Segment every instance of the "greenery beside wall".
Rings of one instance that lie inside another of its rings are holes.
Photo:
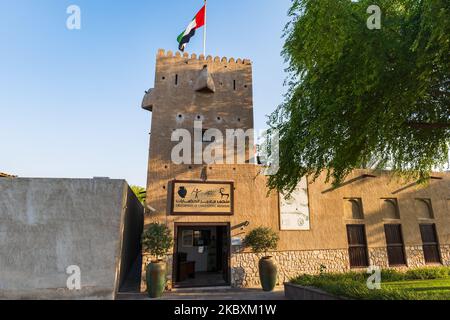
[[[143,205],[145,204],[146,196],[146,189],[142,187],[138,186],[131,186],[131,188],[134,193],[138,199]]]
[[[366,282],[369,276],[366,272],[352,272],[340,274],[329,274],[323,273],[319,275],[302,275],[292,280],[292,283],[304,286],[318,288],[335,295],[352,299],[375,300],[450,300],[450,267],[438,267],[434,268],[428,268],[414,269],[403,272],[392,270],[383,270],[381,274],[381,290],[369,290]]]
[[[449,153],[450,131],[450,25],[450,7],[447,0],[379,0],[375,3],[371,0],[294,0],[289,13],[291,22],[286,27],[283,55],[288,65],[289,77],[286,81],[288,88],[284,103],[269,117],[269,126],[280,131],[280,169],[276,175],[270,177],[269,187],[290,193],[304,175],[316,178],[324,171],[336,187],[355,168],[390,168],[398,175],[421,182],[428,181],[432,170],[446,165]],[[381,8],[381,29],[369,30],[366,23],[370,15],[366,11],[373,3]]]

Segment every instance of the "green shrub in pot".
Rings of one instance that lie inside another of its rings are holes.
[[[254,229],[248,233],[244,240],[244,247],[250,247],[254,253],[264,253],[264,256],[260,259],[258,264],[259,268],[259,274],[262,287],[264,291],[272,291],[276,285],[277,277],[277,267],[272,256],[268,255],[268,250],[276,250],[279,240],[279,235],[270,228],[261,227]]]
[[[151,223],[142,235],[142,245],[145,251],[155,258],[146,267],[146,279],[148,295],[152,298],[159,298],[163,294],[166,282],[166,262],[164,259],[173,245],[173,237],[171,231],[166,225],[155,223]]]

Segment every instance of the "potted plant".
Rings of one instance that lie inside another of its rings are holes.
[[[264,252],[264,256],[259,260],[259,274],[262,287],[264,291],[272,291],[276,285],[277,277],[277,267],[274,261],[273,262],[273,257],[267,254],[268,250],[275,250],[278,244],[279,238],[278,234],[269,228],[259,227],[249,232],[249,234],[245,237],[244,242],[245,247],[251,247],[253,252],[258,253]]]
[[[152,223],[142,235],[142,245],[145,251],[151,254],[152,258],[154,258],[146,267],[146,279],[148,295],[152,298],[159,298],[163,294],[166,282],[166,262],[163,260],[166,256],[173,245],[173,238],[170,229],[165,225],[156,223]]]

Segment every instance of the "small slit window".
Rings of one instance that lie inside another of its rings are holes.
[[[175,77],[175,85],[178,85],[178,74],[176,74]]]
[[[233,80],[233,90],[236,90],[236,80]]]

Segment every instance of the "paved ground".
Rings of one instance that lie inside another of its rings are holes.
[[[284,293],[284,287],[278,287],[272,292],[265,292],[259,288],[225,288],[215,289],[217,288],[209,289],[180,289],[170,292],[166,292],[160,300],[285,300]],[[119,300],[152,300],[146,294],[128,293],[120,293],[117,298]]]

